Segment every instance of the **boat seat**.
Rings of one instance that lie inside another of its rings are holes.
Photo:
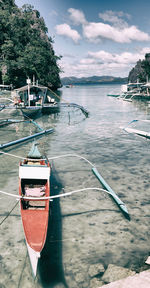
[[[42,210],[40,209],[44,210],[46,205],[45,201],[40,201],[32,200],[34,201],[29,201],[28,204],[28,210],[33,210],[38,209]]]
[[[38,161],[28,161],[28,165],[40,165],[40,162]]]

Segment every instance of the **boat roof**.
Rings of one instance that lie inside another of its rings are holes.
[[[150,83],[145,83],[147,84],[143,84],[143,87],[150,87]]]
[[[49,89],[45,86],[41,85],[37,85],[29,84],[30,90],[32,88],[36,88],[44,90],[45,90]],[[28,85],[26,85],[20,88],[15,89],[15,91],[18,91],[19,92],[28,90]]]
[[[130,83],[126,84],[129,86],[132,85],[130,86],[135,85],[142,85],[144,83],[136,82],[134,83]]]
[[[50,177],[50,167],[42,165],[40,166],[30,165],[26,165],[24,164],[23,166],[19,166],[19,178],[22,179],[47,179],[47,181]]]
[[[0,88],[9,88],[13,85],[9,84],[11,85],[0,84]]]

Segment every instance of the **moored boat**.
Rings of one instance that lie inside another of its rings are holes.
[[[36,116],[42,112],[42,111],[41,107],[31,106],[28,106],[20,108],[21,111],[24,117],[30,118],[34,119],[35,117]]]
[[[38,261],[41,252],[44,246],[46,240],[48,224],[49,214],[49,199],[44,199],[50,196],[50,174],[51,170],[49,161],[44,157],[42,157],[38,150],[36,144],[33,145],[26,159],[20,162],[19,169],[19,195],[23,197],[20,200],[21,214],[24,231],[26,241],[29,255],[34,277],[36,276]],[[27,199],[24,197],[28,197]]]
[[[48,87],[41,85],[37,82],[33,82],[32,84],[30,79],[27,79],[27,85],[24,86],[13,91],[12,96],[14,100],[14,103],[17,109],[19,109],[22,111],[23,115],[31,118],[40,113],[44,114],[46,113],[47,114],[54,113],[59,111],[59,103],[55,101],[55,99],[51,97],[50,96],[49,94],[50,92]]]

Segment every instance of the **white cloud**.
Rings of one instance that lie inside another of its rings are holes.
[[[105,22],[108,22],[113,24],[113,25],[121,28],[128,27],[128,23],[123,19],[121,18],[125,17],[129,19],[130,17],[130,15],[121,11],[117,12],[110,10],[108,10],[103,13],[99,13],[99,17]]]
[[[79,62],[80,64],[84,64],[87,65],[92,64],[96,62],[94,58],[92,59],[91,57],[90,59],[86,58],[85,59],[81,59]]]
[[[150,47],[145,47],[141,49],[140,48],[140,53],[144,55],[147,53],[150,53]]]
[[[63,68],[65,72],[62,76],[63,77],[75,76],[76,77],[86,77],[95,75],[100,76],[106,75],[120,77],[127,77],[129,71],[132,67],[131,65],[130,68],[128,64],[128,66],[124,64],[116,63],[109,63],[100,64],[95,62],[95,63],[88,64],[78,63],[74,63],[74,65],[67,63],[63,63]]]
[[[100,76],[105,75],[107,75],[119,77],[127,77],[129,72],[134,66],[139,59],[141,59],[141,60],[145,58],[145,53],[150,53],[150,49],[149,47],[145,47],[135,53],[127,52],[126,51],[122,53],[118,54],[113,54],[106,51],[101,50],[97,52],[93,52],[89,51],[87,57],[84,58],[75,62],[69,62],[71,63],[65,62],[63,59],[63,65],[65,73],[62,77],[67,76],[86,77],[96,75]]]
[[[88,52],[88,57],[95,58],[93,59],[101,60],[103,62],[107,62],[107,63],[113,60],[113,54],[110,53],[102,50],[101,50],[97,52]]]
[[[110,10],[103,13],[99,13],[100,18],[110,23],[111,24],[99,22],[89,22],[87,21],[83,12],[77,9],[69,8],[68,11],[70,15],[69,16],[70,20],[76,25],[82,25],[82,30],[83,36],[86,40],[90,42],[97,43],[103,40],[110,40],[114,42],[121,43],[129,43],[133,41],[150,41],[150,37],[148,33],[143,32],[133,25],[128,27],[128,22],[124,21],[123,17],[130,18],[130,15],[125,13],[121,11],[119,12],[115,12]],[[78,31],[71,28],[68,24],[64,23],[56,26],[56,30],[57,34],[71,38],[76,44],[81,38],[81,37]]]
[[[88,52],[88,56],[87,60],[92,59],[96,59],[94,60],[100,61],[103,63],[116,63],[125,65],[132,64],[132,65],[136,63],[139,59],[144,59],[146,53],[150,52],[150,48],[146,47],[142,49],[141,52],[138,53],[124,52],[120,54],[114,54],[101,50],[97,52]],[[87,62],[88,64],[88,61]]]
[[[69,8],[68,11],[70,13],[69,17],[73,22],[75,25],[86,24],[87,21],[86,20],[83,12],[77,9],[71,8]]]
[[[119,29],[108,24],[100,23],[102,22],[96,23],[92,22],[85,25],[83,25],[83,33],[86,38],[91,42],[96,42],[100,40],[105,39],[111,40],[115,42],[122,43],[129,43],[133,40],[140,41],[148,41],[150,40],[150,36],[146,33],[141,31],[135,26],[128,27],[121,29]]]
[[[71,29],[71,27],[67,24],[66,23],[58,25],[54,28],[56,29],[56,33],[59,35],[65,36],[71,38],[75,43],[79,43],[78,42],[81,38],[80,34],[76,31],[77,30]]]
[[[62,76],[73,76],[80,77],[84,76],[103,75],[110,75],[115,76],[126,77],[130,71],[134,66],[139,59],[144,59],[145,54],[150,52],[150,48],[146,47],[141,49],[139,48],[132,52],[126,51],[119,53],[117,48],[116,53],[111,53],[105,50],[101,50],[96,52],[89,51],[86,56],[81,58],[81,52],[83,53],[84,46],[78,53],[77,50],[70,50],[76,53],[76,59],[72,56],[66,58],[66,57],[61,60],[62,65],[65,72]],[[133,25],[131,26],[127,23],[131,15],[125,13],[121,11],[117,12],[111,11],[110,10],[103,13],[99,13],[99,16],[102,20],[98,22],[88,22],[85,17],[84,13],[80,10],[72,8],[68,8],[69,16],[69,23],[76,25],[81,25],[80,29],[82,29],[83,36],[81,40],[86,40],[86,48],[89,47],[87,42],[97,43],[100,41],[106,40],[118,43],[118,44],[114,46],[119,48],[123,43],[130,43],[134,41],[144,42],[145,41],[150,41],[150,37],[149,34],[142,31],[137,27]],[[68,24],[64,23],[65,24],[57,25],[56,28],[57,34],[67,37],[71,38],[76,44],[81,38],[79,33],[78,26],[75,31]],[[110,43],[105,42],[103,48]]]

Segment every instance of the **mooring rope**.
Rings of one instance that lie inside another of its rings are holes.
[[[55,95],[58,99],[63,101],[65,105],[66,104],[69,105],[73,107],[76,107],[82,111],[86,117],[88,116],[89,112],[85,109],[83,109],[85,108],[77,104],[73,103],[71,103],[67,101],[59,96],[53,91],[49,88],[47,89],[54,94],[54,97]]]
[[[0,154],[8,155],[9,156],[21,159],[24,159],[22,160],[26,159],[26,158],[19,156],[9,153],[1,151],[0,150]]]
[[[69,102],[62,98],[58,95],[52,90],[48,87],[48,89],[51,93],[55,94],[53,95],[55,96],[60,100],[64,101],[65,103],[70,104]]]
[[[11,99],[6,97],[1,97],[3,98],[0,98],[2,100],[8,100],[13,103],[15,102]]]
[[[18,203],[18,200],[13,207],[9,212],[5,218],[0,222],[0,225],[2,225],[2,224],[9,216],[13,210],[14,210]]]
[[[27,251],[26,254],[25,258],[21,272],[20,277],[19,276],[18,288],[20,287],[22,277],[24,270],[26,266],[26,261],[28,253]]]

